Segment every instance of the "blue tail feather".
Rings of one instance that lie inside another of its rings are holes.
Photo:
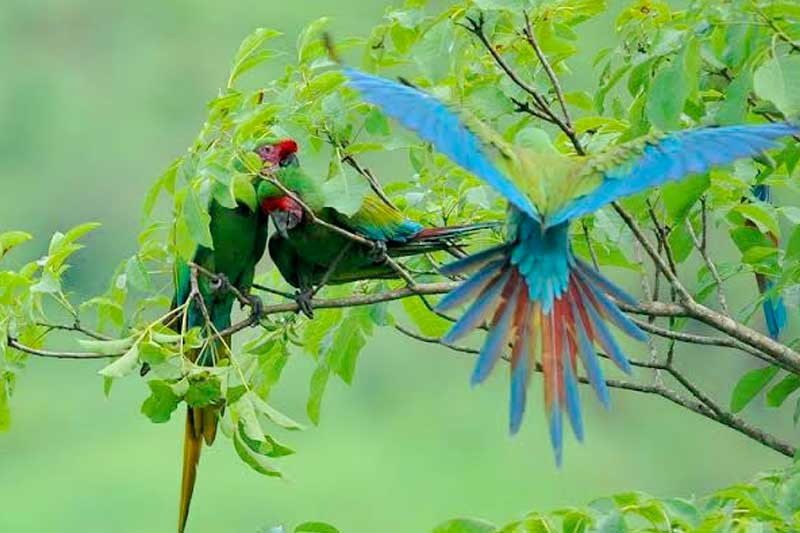
[[[518,283],[508,300],[500,305],[503,306],[497,310],[500,315],[496,322],[492,327],[484,343],[475,366],[471,380],[472,385],[478,384],[485,380],[494,367],[507,343],[512,323],[512,319],[517,306],[521,291]]]
[[[468,333],[477,327],[484,321],[486,316],[495,306],[505,285],[508,281],[511,275],[511,270],[508,270],[485,288],[470,307],[458,321],[454,324],[446,335],[441,339],[446,343],[452,343]]]
[[[470,299],[474,297],[499,274],[500,270],[504,263],[502,259],[490,263],[485,266],[478,272],[472,276],[442,298],[435,308],[439,311],[446,311],[463,304]]]

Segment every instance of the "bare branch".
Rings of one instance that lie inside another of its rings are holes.
[[[722,424],[784,455],[793,458],[796,451],[795,447],[745,422],[720,408],[717,404],[689,383],[690,391],[699,395],[704,400],[698,401],[685,398],[662,384],[647,384],[611,379],[606,379],[607,387],[632,391],[659,396],[714,421]],[[476,355],[479,351],[470,348],[443,343],[440,338],[425,336],[411,331],[401,325],[397,325],[396,329],[403,334],[422,342],[442,345],[455,351],[472,355]],[[640,366],[662,370],[667,370],[672,375],[682,375],[670,367],[640,363]],[[578,381],[582,384],[586,385],[591,383],[585,377],[579,376]],[[543,371],[542,367],[538,362],[534,367],[535,371],[539,373]],[[502,359],[508,363],[509,357],[504,354]],[[685,386],[684,382],[676,376],[679,382]]]
[[[711,259],[703,242],[697,235],[688,217],[686,220],[686,227],[695,247],[701,255],[715,283],[715,287],[719,304],[721,309],[725,314],[730,315],[727,304],[726,298],[724,292],[723,283],[715,264]]]
[[[105,359],[119,356],[123,354],[102,354],[86,352],[53,351],[34,348],[21,343],[16,338],[8,337],[8,346],[22,352],[40,357],[60,359],[71,359],[75,360],[84,359],[88,360],[93,359]]]

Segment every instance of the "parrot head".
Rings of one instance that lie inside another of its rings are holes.
[[[263,212],[271,218],[277,232],[285,238],[288,238],[288,231],[294,228],[302,221],[304,213],[301,205],[295,200],[273,184],[262,180],[258,187],[258,201]],[[292,191],[291,177],[299,168],[299,160],[296,154],[299,148],[297,143],[291,139],[287,139],[276,142],[264,144],[254,150],[261,158],[264,164],[262,174],[268,175],[277,179]]]

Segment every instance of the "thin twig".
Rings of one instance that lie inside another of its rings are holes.
[[[685,398],[662,384],[645,384],[620,380],[606,379],[606,385],[610,388],[621,389],[659,396],[714,421],[722,424],[782,454],[788,457],[794,457],[797,448],[765,432],[722,410],[714,410],[719,407],[701,392],[694,388],[705,400],[716,408],[711,407],[702,401],[697,401]],[[480,352],[470,348],[450,345],[435,337],[429,337],[411,331],[399,325],[395,328],[400,332],[416,340],[429,343],[438,344],[459,352],[474,355]],[[538,363],[533,368],[537,373],[542,373],[544,368]],[[585,377],[581,376],[577,380],[584,385],[591,383]],[[661,369],[668,369],[661,365],[649,365]],[[509,357],[504,354],[502,358],[508,363]]]
[[[78,321],[71,325],[53,324],[42,322],[36,322],[36,325],[53,330],[69,331],[82,333],[86,336],[96,340],[104,341],[111,340],[111,338],[98,332],[86,328],[81,325]]]
[[[690,219],[686,218],[686,227],[694,245],[701,255],[715,283],[715,287],[719,304],[721,309],[725,314],[730,315],[723,287],[723,282],[714,262],[710,258],[702,241],[697,235],[691,223]]]
[[[105,359],[119,356],[123,354],[102,354],[87,352],[53,351],[34,348],[21,343],[16,338],[8,337],[8,346],[22,352],[40,357],[60,359]]]

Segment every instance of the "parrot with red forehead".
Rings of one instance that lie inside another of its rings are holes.
[[[553,150],[538,150],[512,145],[475,119],[461,117],[436,98],[413,87],[344,67],[350,86],[361,94],[362,98],[413,131],[461,167],[485,181],[508,201],[507,242],[448,264],[441,272],[450,275],[472,273],[470,277],[441,300],[437,309],[444,311],[472,302],[442,341],[452,343],[487,322],[489,331],[472,374],[473,385],[487,379],[507,346],[511,344],[510,432],[517,433],[523,417],[530,375],[540,363],[544,381],[544,406],[557,465],[562,459],[564,411],[578,441],[583,439],[583,426],[577,383],[579,361],[602,404],[609,406],[609,394],[594,346],[600,347],[623,372],[630,373],[631,366],[608,327],[612,325],[627,335],[643,342],[647,336],[621,311],[613,300],[636,306],[636,300],[574,254],[570,242],[570,224],[577,218],[594,212],[616,200],[695,173],[701,173],[777,146],[777,139],[800,132],[796,125],[785,123],[700,128],[667,133],[657,133],[587,156],[569,156]],[[498,157],[489,157],[490,147]]]
[[[213,327],[207,328],[202,310],[198,302],[192,301],[186,311],[185,328],[201,327],[206,337],[231,327],[231,316],[235,295],[220,281],[224,279],[252,299],[254,312],[258,312],[261,302],[250,294],[256,265],[264,253],[268,235],[268,219],[257,205],[252,207],[239,200],[234,208],[224,207],[212,198],[208,208],[213,249],[197,246],[192,262],[219,276],[216,280],[202,275],[197,278],[198,287]],[[183,462],[178,531],[182,533],[185,529],[197,474],[197,469],[203,442],[210,446],[215,440],[219,417],[222,411],[221,404],[198,407],[188,406],[185,427]],[[213,366],[228,358],[231,338],[227,336],[210,342],[203,348],[187,355],[197,366]],[[191,293],[191,268],[185,261],[177,260],[175,270],[175,292],[172,305],[173,310],[185,304]],[[270,164],[280,167],[288,164],[295,151],[286,149],[287,144],[275,143],[267,157]],[[178,332],[183,326],[183,313],[178,313],[169,325]]]
[[[477,231],[496,227],[497,223],[491,222],[445,227],[427,228],[403,215],[399,210],[374,194],[367,194],[358,210],[350,215],[346,215],[327,205],[322,188],[322,182],[303,171],[295,154],[299,147],[294,141],[287,140],[274,145],[263,145],[255,150],[265,164],[263,173],[279,181],[291,194],[263,179],[257,189],[258,201],[264,214],[270,217],[276,231],[269,240],[269,254],[284,279],[299,291],[295,297],[303,312],[311,317],[310,299],[314,289],[324,279],[326,284],[340,284],[366,279],[395,278],[398,273],[385,263],[385,253],[390,257],[402,257],[451,248],[458,239]],[[314,223],[296,197],[319,219],[375,242],[374,248],[358,244],[330,228]],[[272,164],[276,151],[285,155],[278,166]]]

